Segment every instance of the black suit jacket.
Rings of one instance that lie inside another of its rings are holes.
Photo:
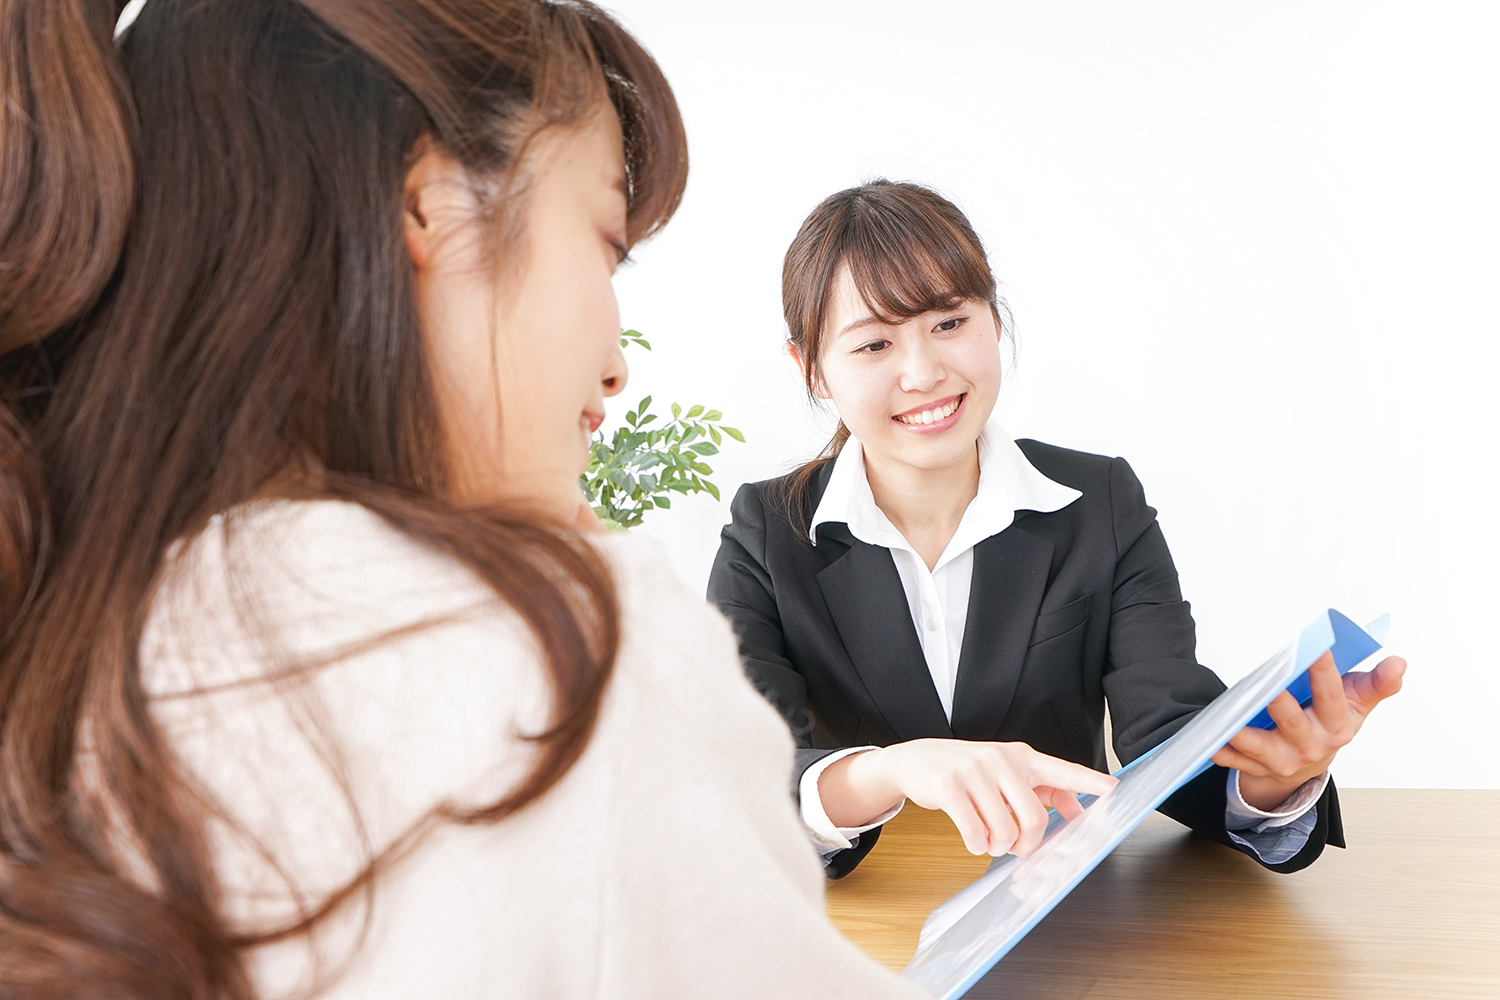
[[[1116,753],[1126,764],[1172,735],[1225,688],[1216,675],[1195,660],[1195,627],[1155,514],[1126,461],[1102,457],[1022,439],[1018,444],[1030,462],[1048,478],[1083,492],[1079,499],[1055,513],[1019,512],[1011,526],[975,546],[970,599],[949,724],[930,676],[890,550],[856,540],[843,524],[822,524],[816,547],[792,527],[787,504],[788,477],[744,486],[735,498],[710,579],[707,597],[731,619],[750,678],[787,717],[799,741],[796,775],[836,748],[893,743],[928,737],[1024,742],[1042,752],[1106,770],[1103,725],[1106,699],[1110,707]],[[1230,839],[1224,825],[1226,771],[1214,766],[1168,799],[1161,811],[1213,839],[1256,856]],[[1271,869],[1289,873],[1311,864],[1327,843],[1344,846],[1336,793],[1331,782],[1317,805],[1317,825],[1302,851]],[[828,866],[832,878],[850,872],[879,836],[873,829]],[[830,462],[815,473],[801,501],[803,524],[810,522],[833,468]]]

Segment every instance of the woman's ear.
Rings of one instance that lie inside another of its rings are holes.
[[[803,377],[804,384],[808,384],[808,368],[804,357],[798,347],[793,343],[789,341],[787,347],[789,353],[798,367]],[[820,376],[811,383],[811,389],[814,395],[818,398],[827,400],[831,398]]]
[[[465,208],[473,199],[463,167],[427,137],[423,137],[414,148],[414,160],[406,175],[403,192],[403,232],[409,255],[418,271],[423,271],[431,267],[436,244],[440,231],[453,221],[456,212]]]

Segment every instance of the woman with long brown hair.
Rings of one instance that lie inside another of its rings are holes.
[[[4,997],[539,996],[908,996],[908,990],[837,936],[822,914],[817,868],[785,795],[792,746],[779,720],[743,680],[730,633],[638,540],[601,535],[576,486],[591,435],[625,378],[611,276],[628,249],[668,221],[685,187],[686,145],[675,101],[656,64],[622,28],[590,4],[503,0],[151,0],[116,43],[113,0],[0,0],[0,332],[4,396],[0,480],[0,992]]]

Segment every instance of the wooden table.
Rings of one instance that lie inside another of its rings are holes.
[[[1194,836],[1171,820],[1153,814],[966,996],[1079,1000],[1098,998],[1308,1000],[1327,998],[1500,998],[1500,791],[1354,790],[1340,791],[1349,850],[1328,849],[1312,867],[1292,876],[1272,875],[1241,854]],[[875,850],[852,875],[827,885],[828,914],[848,937],[890,968],[902,970],[913,952],[921,924],[931,909],[982,873],[990,859],[969,856],[945,815],[908,806],[886,827]]]

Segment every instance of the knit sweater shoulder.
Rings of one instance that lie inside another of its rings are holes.
[[[592,738],[580,759],[542,799],[490,825],[437,822],[315,934],[250,949],[246,962],[262,998],[290,997],[310,987],[325,998],[494,997],[918,997],[840,936],[823,915],[823,876],[788,794],[794,746],[782,720],[745,680],[729,626],[675,578],[663,554],[645,539],[614,534],[598,541],[618,584],[624,637]],[[265,932],[313,909],[437,808],[473,809],[499,800],[528,774],[551,711],[550,687],[536,644],[518,616],[466,568],[409,538],[357,504],[319,501],[258,503],[232,510],[174,551],[152,603],[141,647],[141,669],[151,713],[203,801],[224,914],[236,931]]]

